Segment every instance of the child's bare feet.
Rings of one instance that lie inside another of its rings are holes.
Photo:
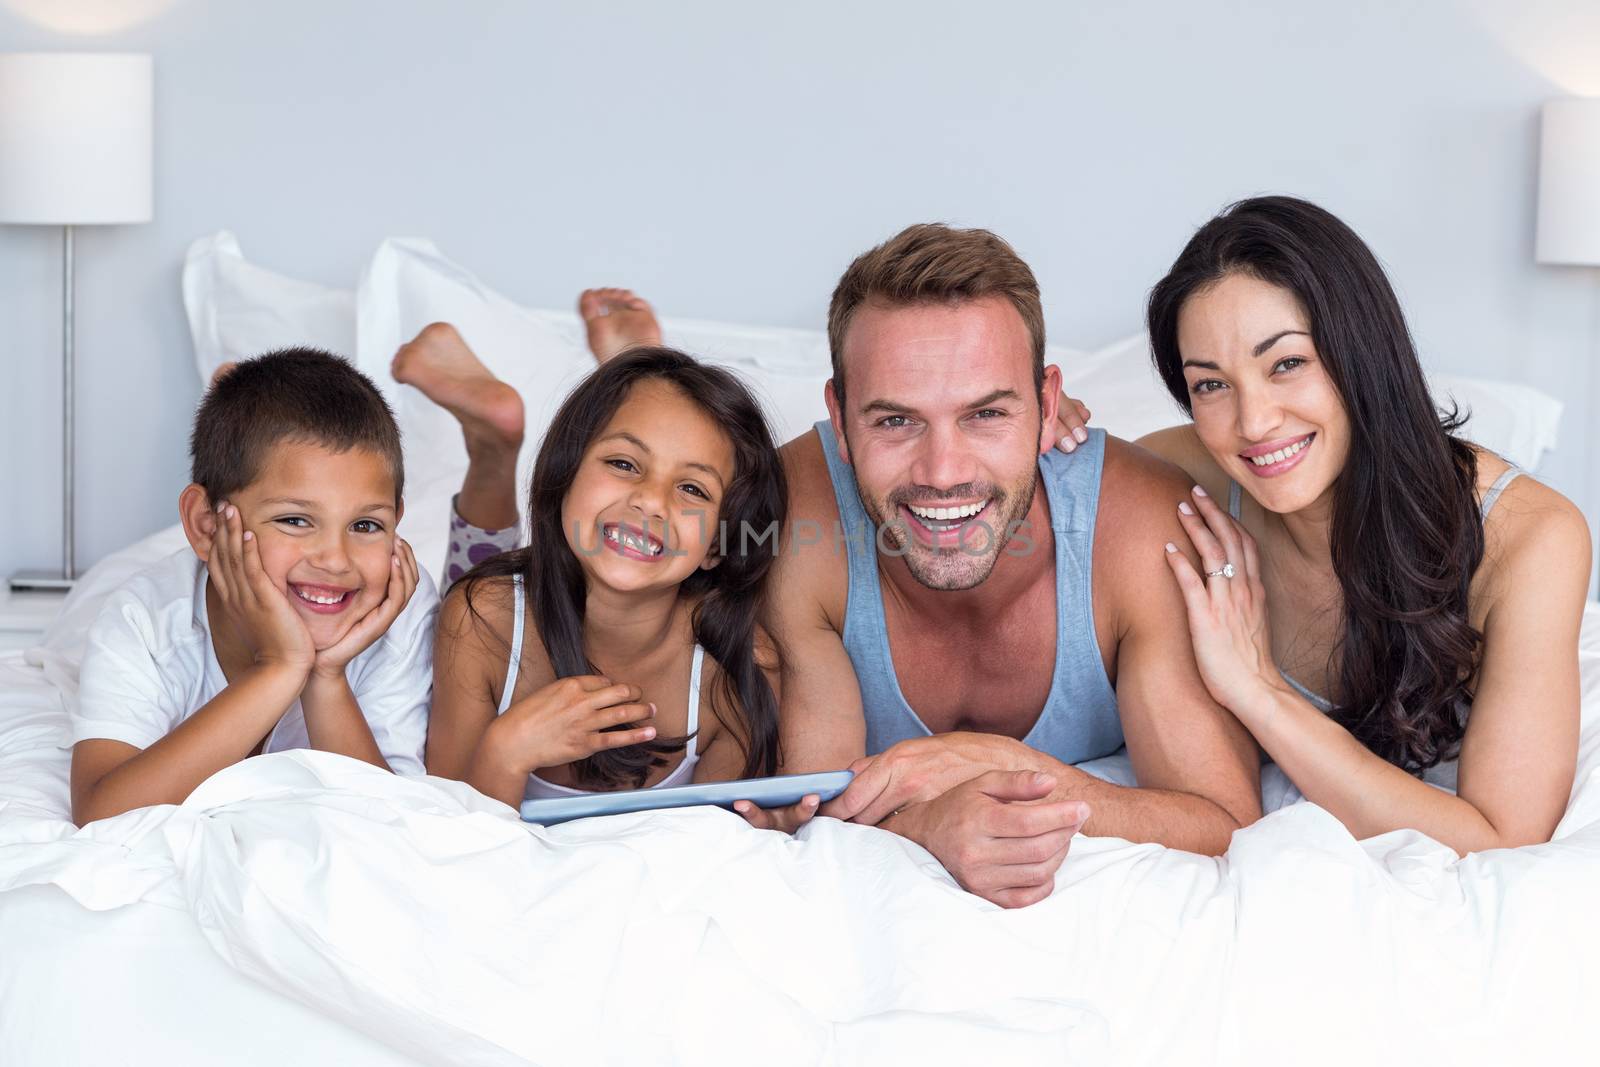
[[[522,443],[524,424],[523,402],[513,387],[495,378],[449,323],[434,323],[424,328],[413,340],[400,347],[392,362],[391,371],[397,381],[415,386],[429,398],[448,410],[461,422],[468,443],[503,448],[515,453]]]
[[[582,291],[578,301],[578,311],[586,326],[589,346],[597,361],[602,363],[630,347],[662,344],[660,328],[649,303],[629,290],[616,288],[599,288]]]
[[[457,505],[462,518],[477,526],[491,529],[512,526],[516,521],[515,469],[524,430],[524,406],[515,388],[497,379],[469,348],[453,325],[433,322],[397,351],[390,368],[395,380],[412,385],[456,417],[462,428],[470,465]]]
[[[227,361],[217,366],[210,378],[209,386],[213,386],[224,377],[228,374],[238,365],[236,361]]]

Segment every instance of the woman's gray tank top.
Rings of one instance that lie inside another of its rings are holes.
[[[1123,746],[1123,734],[1114,691],[1109,683],[1096,637],[1091,590],[1093,540],[1105,446],[1105,432],[1091,428],[1089,440],[1069,455],[1053,449],[1039,458],[1039,474],[1045,490],[1054,542],[1056,598],[1056,658],[1049,694],[1038,719],[1022,742],[1069,764],[1106,756]],[[831,423],[825,420],[816,424],[840,513],[841,529],[832,542],[848,554],[849,582],[843,642],[853,664],[861,692],[867,728],[867,753],[879,753],[900,740],[927,736],[931,733],[906,701],[895,674],[888,639],[876,549],[877,532],[862,504],[852,468],[839,454]]]

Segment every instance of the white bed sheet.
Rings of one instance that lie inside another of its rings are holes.
[[[1080,839],[1048,902],[1006,913],[960,891],[921,849],[874,829],[818,820],[795,838],[754,831],[726,812],[696,808],[533,829],[458,783],[393,777],[339,757],[307,752],[259,757],[215,776],[182,806],[145,809],[77,831],[66,820],[66,729],[59,685],[72,671],[71,627],[52,632],[52,647],[0,666],[0,1063],[808,1063],[996,1063],[1036,1056],[1072,1063],[1495,1062],[1583,1063],[1600,1044],[1600,969],[1600,610],[1585,626],[1583,747],[1573,800],[1552,844],[1462,859],[1414,832],[1357,842],[1316,805],[1294,802],[1238,834],[1222,860],[1108,839]]]

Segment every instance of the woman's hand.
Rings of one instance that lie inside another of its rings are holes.
[[[1057,435],[1056,447],[1063,452],[1071,453],[1081,444],[1088,440],[1087,426],[1092,413],[1082,402],[1068,397],[1064,390],[1059,393],[1058,411],[1055,427]]]
[[[1242,718],[1285,686],[1272,657],[1265,596],[1255,541],[1197,485],[1192,492],[1193,506],[1187,501],[1179,505],[1180,521],[1200,555],[1205,576],[1197,573],[1187,557],[1171,543],[1166,544],[1166,559],[1184,595],[1193,647],[1202,678],[1213,698]]]
[[[636,685],[616,684],[601,676],[574,676],[559,679],[511,705],[490,727],[495,762],[524,776],[540,768],[578,761],[597,752],[649,741],[656,736],[656,728],[650,724],[627,729],[611,729],[654,717],[656,706],[639,702],[642,692]]]

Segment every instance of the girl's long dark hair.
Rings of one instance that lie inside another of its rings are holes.
[[[1374,255],[1351,229],[1325,210],[1302,200],[1274,196],[1239,201],[1199,229],[1149,296],[1148,325],[1155,366],[1178,405],[1192,413],[1177,340],[1179,314],[1187,299],[1231,273],[1242,273],[1293,292],[1308,315],[1313,342],[1344,405],[1351,427],[1348,458],[1334,485],[1331,536],[1332,563],[1343,597],[1343,627],[1336,648],[1335,718],[1368,748],[1390,762],[1416,772],[1458,755],[1483,637],[1468,621],[1469,586],[1485,552],[1474,451],[1454,434],[1466,420],[1457,409],[1436,410],[1395,293]]]
[[[522,575],[539,634],[557,678],[598,673],[583,647],[586,583],[580,562],[568,546],[561,524],[562,505],[589,445],[607,425],[634,386],[649,379],[670,383],[699,405],[730,438],[736,470],[718,509],[720,531],[711,551],[722,553],[719,565],[696,570],[680,585],[680,596],[699,599],[691,620],[696,640],[721,668],[719,684],[711,693],[713,713],[733,732],[745,754],[744,778],[772,775],[779,763],[777,700],[755,656],[756,623],[786,510],[787,482],[762,408],[745,386],[731,373],[666,347],[639,347],[603,363],[568,396],[552,420],[537,457],[528,500],[530,546],[487,559],[460,580],[471,612],[474,587],[486,579]],[[574,765],[579,783],[588,788],[640,787],[666,754],[683,750],[689,738],[658,738],[650,742],[599,752]]]

